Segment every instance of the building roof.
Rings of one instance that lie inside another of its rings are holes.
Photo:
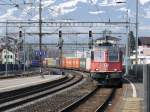
[[[150,45],[150,37],[139,37],[138,41],[139,45]]]
[[[120,41],[121,39],[115,37],[109,36],[104,36],[106,37],[101,37],[97,39],[96,40],[96,41],[101,40],[107,40],[105,39],[109,40]]]

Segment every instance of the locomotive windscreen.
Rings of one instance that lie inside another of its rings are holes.
[[[95,48],[94,51],[94,61],[101,62],[103,62],[105,60],[105,56],[104,52],[108,51],[108,60],[111,61],[118,61],[119,59],[119,51],[118,47],[108,46],[102,46],[104,47]]]
[[[116,47],[112,47],[108,49],[108,57],[109,61],[118,61],[119,59],[119,49]]]

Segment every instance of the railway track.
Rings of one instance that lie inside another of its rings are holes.
[[[35,86],[30,87],[17,90],[7,92],[3,93],[0,93],[1,98],[0,99],[0,110],[3,111],[7,111],[17,107],[26,103],[31,102],[35,100],[46,96],[59,91],[71,86],[79,82],[83,79],[83,76],[81,75],[74,75],[71,77],[66,77],[61,80],[59,80],[47,83],[42,84]]]
[[[100,88],[98,87],[96,88],[90,93],[84,96],[77,101],[68,106],[61,110],[59,111],[62,112],[104,112],[104,111],[108,105],[109,103],[112,99],[115,93],[115,90],[117,89],[113,88],[114,89],[106,88]]]

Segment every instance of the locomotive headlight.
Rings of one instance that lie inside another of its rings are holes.
[[[117,69],[114,69],[114,71],[117,71]]]
[[[100,69],[95,69],[97,71]]]

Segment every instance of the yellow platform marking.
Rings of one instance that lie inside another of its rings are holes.
[[[123,106],[121,110],[123,111],[121,112],[143,112],[142,107],[142,100],[144,99],[140,98],[136,98],[132,97],[133,98],[123,98]]]

